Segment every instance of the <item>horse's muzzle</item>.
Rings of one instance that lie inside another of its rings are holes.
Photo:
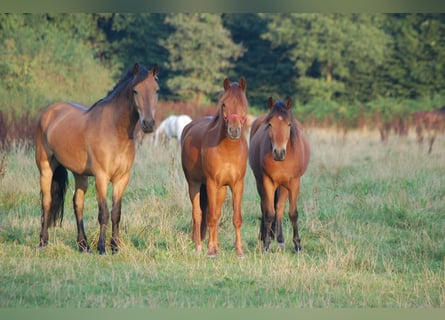
[[[273,156],[275,161],[281,161],[285,160],[286,154],[286,149],[273,149]]]
[[[227,131],[228,135],[229,138],[233,140],[239,139],[241,135],[241,128],[236,126],[232,126],[234,127],[228,127]]]
[[[141,129],[142,129],[144,133],[150,133],[154,131],[155,127],[155,120],[153,119],[147,119],[149,120],[143,119],[141,122]]]

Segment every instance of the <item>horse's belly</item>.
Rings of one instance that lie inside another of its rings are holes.
[[[91,169],[88,164],[89,164],[88,157],[86,152],[79,151],[75,152],[71,152],[61,151],[55,150],[54,155],[58,162],[66,168],[75,173],[81,175],[92,175]]]

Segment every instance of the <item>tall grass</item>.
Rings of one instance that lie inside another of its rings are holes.
[[[274,243],[269,254],[262,254],[258,240],[260,208],[253,175],[248,168],[243,205],[243,235],[245,258],[238,260],[233,249],[234,237],[229,201],[224,204],[220,227],[221,252],[215,260],[194,253],[191,237],[191,207],[181,167],[178,144],[174,143],[155,149],[147,138],[138,150],[129,185],[124,196],[121,229],[122,246],[118,255],[81,254],[76,249],[76,231],[71,202],[73,183],[71,175],[67,197],[65,219],[61,228],[51,229],[48,248],[41,250],[36,249],[40,230],[40,207],[38,175],[31,152],[25,148],[17,148],[6,153],[3,174],[0,180],[0,307],[29,307],[40,306],[63,307],[382,307],[445,307],[444,277],[445,235],[445,138],[440,136],[431,155],[427,155],[426,148],[418,147],[413,136],[405,138],[391,137],[387,144],[380,143],[377,132],[353,132],[344,137],[331,130],[309,129],[308,134],[312,148],[312,158],[307,174],[303,177],[299,203],[299,223],[304,253],[293,254],[289,219],[284,220],[285,248],[280,250]],[[98,236],[97,210],[94,183],[91,178],[85,206],[85,227],[90,244],[95,247]]]

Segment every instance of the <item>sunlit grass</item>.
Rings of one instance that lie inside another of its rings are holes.
[[[146,139],[137,152],[131,179],[123,200],[120,251],[115,256],[109,251],[101,257],[96,250],[98,236],[97,207],[93,178],[87,193],[85,208],[85,228],[93,253],[89,255],[79,254],[76,245],[76,227],[71,203],[73,184],[71,175],[65,206],[65,216],[62,227],[51,228],[49,244],[45,250],[36,249],[40,230],[40,199],[37,169],[31,152],[20,150],[7,153],[7,172],[0,182],[0,307],[55,306],[60,307],[298,307],[445,307],[444,277],[445,235],[445,139],[440,135],[431,156],[418,147],[413,137],[404,138],[392,137],[387,144],[381,144],[377,132],[351,132],[345,137],[332,130],[309,129],[308,134],[312,149],[311,164],[303,179],[299,201],[299,227],[304,251],[297,255],[292,251],[290,219],[284,219],[285,249],[280,249],[273,243],[269,254],[262,254],[258,240],[260,208],[253,175],[248,167],[245,183],[242,235],[246,257],[240,260],[235,257],[233,229],[229,201],[224,204],[219,233],[221,249],[216,260],[195,253],[191,237],[191,207],[181,167],[178,146],[173,144],[155,149]],[[110,240],[111,229],[106,236]]]

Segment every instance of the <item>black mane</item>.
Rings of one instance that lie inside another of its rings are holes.
[[[102,98],[94,103],[89,110],[93,109],[96,106],[101,103],[110,101],[115,98],[120,96],[123,92],[127,92],[128,88],[133,87],[140,82],[147,78],[149,71],[144,65],[138,63],[136,78],[134,73],[135,69],[134,67],[128,70],[126,73],[117,83],[107,94],[104,98]]]

